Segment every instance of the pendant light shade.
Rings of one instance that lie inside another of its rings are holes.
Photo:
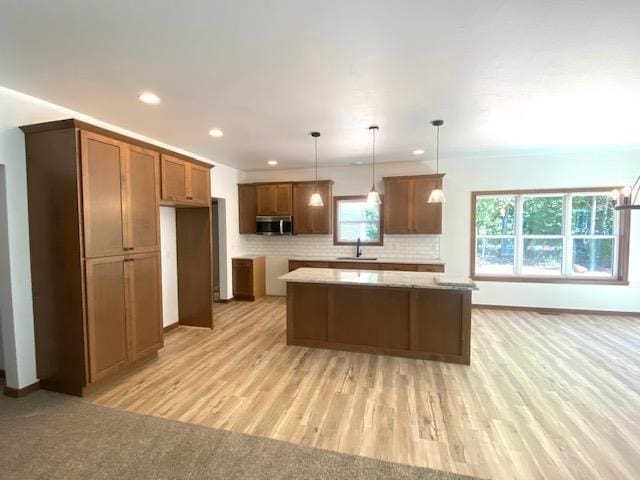
[[[440,178],[438,178],[436,188],[432,190],[427,200],[427,203],[445,203],[446,199],[444,194],[441,188],[440,182]],[[431,124],[437,128],[436,139],[436,174],[439,175],[439,128],[444,124],[443,120],[434,120]]]
[[[314,192],[311,196],[308,205],[311,206],[324,206],[324,205],[323,201],[319,192]]]
[[[318,190],[317,179],[318,181],[318,163],[317,144],[317,140],[320,135],[320,132],[311,132],[310,135],[314,138],[315,146],[315,189],[314,193],[310,197],[308,205],[315,207],[320,207],[324,206],[322,198]]]
[[[379,129],[378,125],[374,125],[369,127],[369,129],[372,133],[372,186],[370,191],[367,196],[367,203],[370,204],[380,205],[382,203],[379,195],[375,187],[375,147],[376,133]]]
[[[372,190],[368,193],[367,198],[367,203],[370,204],[375,204],[379,205],[382,203],[380,197],[379,193],[375,190]]]

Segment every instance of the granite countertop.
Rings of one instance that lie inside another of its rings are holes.
[[[423,272],[383,271],[316,268],[301,268],[278,277],[279,279],[288,282],[357,285],[416,288],[471,290],[478,290],[476,285],[470,278]]]
[[[385,258],[377,257],[376,260],[360,260],[323,256],[297,256],[295,257],[289,257],[289,260],[296,261],[319,261],[342,262],[382,263],[405,264],[436,265],[443,265],[446,263],[440,259],[409,260],[405,259]],[[365,258],[369,255],[363,255]]]
[[[233,259],[254,260],[261,257],[264,257],[264,255],[257,255],[245,254],[243,255],[237,255],[232,257],[232,259]]]

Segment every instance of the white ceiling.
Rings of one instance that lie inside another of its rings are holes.
[[[432,118],[445,119],[441,134],[443,156],[514,154],[602,146],[640,147],[640,0],[565,0],[329,1],[278,0],[176,1],[172,0],[94,1],[3,0],[0,12],[0,85],[39,97],[241,169],[262,169],[268,159],[278,159],[280,168],[310,165],[314,145],[307,132],[320,129],[319,158],[327,165],[369,160],[370,148],[369,124],[380,124],[378,156],[381,161],[410,160],[414,149],[425,148],[425,160],[434,157]],[[142,105],[136,97],[144,88],[156,92],[163,100],[159,106]],[[206,133],[215,126],[224,130],[224,138],[214,139]]]

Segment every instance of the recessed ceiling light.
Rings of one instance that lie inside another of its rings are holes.
[[[361,161],[356,161],[352,162],[352,165],[361,165],[364,163]]]
[[[217,137],[215,138],[221,137],[223,136],[223,132],[219,129],[215,128],[209,131],[209,135],[213,136],[211,137]]]
[[[420,155],[424,154],[425,151],[422,149],[417,149],[413,151],[413,154],[416,155]]]
[[[278,161],[274,160],[268,160],[267,163],[268,165],[273,166],[278,165]]]
[[[160,98],[155,94],[152,92],[147,91],[143,92],[138,96],[139,100],[145,103],[155,105],[160,103]]]

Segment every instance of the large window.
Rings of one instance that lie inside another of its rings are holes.
[[[366,203],[367,196],[344,196],[342,197],[334,197],[335,204],[334,207],[335,217],[334,240],[334,244],[355,244],[359,237],[362,244],[377,245],[382,245],[382,205],[373,205]]]
[[[586,191],[559,191],[473,192],[472,230],[473,242],[471,273],[474,278],[486,280],[559,281],[599,281],[626,282],[626,270],[628,235],[628,214],[622,214],[614,209],[614,205],[604,188]]]

